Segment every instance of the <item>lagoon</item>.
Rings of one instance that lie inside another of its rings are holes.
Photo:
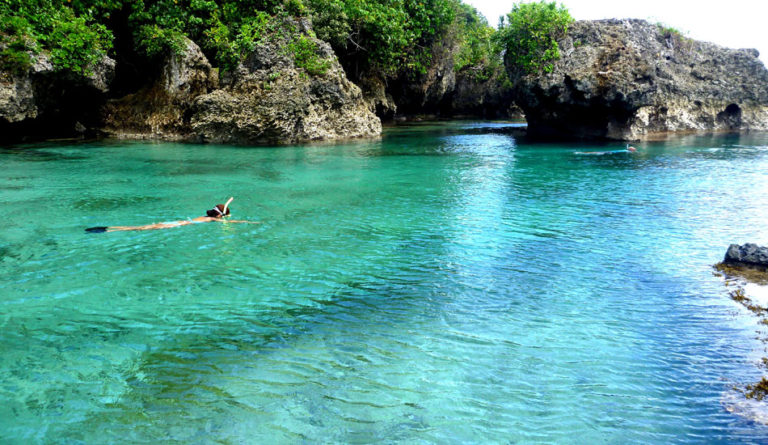
[[[387,129],[382,140],[289,147],[256,147],[126,142],[41,143],[0,149],[0,197],[6,217],[0,235],[0,443],[263,443],[396,441],[426,443],[645,443],[768,442],[768,427],[737,413],[741,395],[733,389],[759,380],[764,345],[756,339],[757,321],[729,298],[722,279],[711,272],[730,243],[768,242],[768,134],[693,136],[637,145],[638,152],[585,157],[574,152],[622,148],[616,144],[530,143],[515,137],[506,123],[456,122],[404,125]],[[194,217],[231,195],[234,218],[262,221],[260,225],[202,224],[158,231],[87,234],[83,228],[102,225],[135,225]]]

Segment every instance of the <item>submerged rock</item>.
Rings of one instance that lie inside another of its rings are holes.
[[[768,247],[762,247],[752,243],[748,243],[743,245],[731,244],[726,253],[723,263],[728,264],[741,265],[758,266],[768,268]]]
[[[519,72],[508,59],[507,69],[515,85],[515,100],[525,113],[531,135],[572,138],[605,138],[622,140],[655,139],[673,132],[768,130],[768,70],[758,58],[758,51],[749,49],[726,49],[713,44],[691,40],[642,20],[612,20],[580,21],[573,24],[565,37],[559,41],[561,57],[554,65],[554,70],[549,74],[527,75]]]

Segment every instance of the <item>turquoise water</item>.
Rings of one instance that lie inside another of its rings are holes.
[[[382,140],[318,146],[270,148],[135,143],[45,144],[0,149],[0,201],[6,216],[0,234],[0,443],[272,443],[321,442],[496,443],[759,442],[768,440],[768,428],[740,414],[736,387],[759,380],[763,344],[756,339],[757,321],[727,297],[727,287],[710,270],[731,242],[768,242],[768,135],[693,137],[640,145],[638,155],[580,156],[575,151],[616,149],[610,145],[524,144],[508,134],[502,124],[454,123],[390,128]],[[83,228],[101,225],[133,225],[195,217],[232,195],[234,218],[262,221],[259,225],[209,223],[158,231],[85,234]]]

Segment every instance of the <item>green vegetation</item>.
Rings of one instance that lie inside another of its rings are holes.
[[[460,41],[460,50],[456,55],[454,62],[454,68],[456,72],[466,71],[470,73],[475,80],[482,82],[500,74],[504,75],[502,56],[503,47],[497,37],[496,30],[488,25],[487,20],[469,5],[461,4],[459,13],[457,17],[457,31]]]
[[[231,70],[255,47],[269,39],[289,40],[283,48],[293,56],[298,66],[311,75],[322,75],[329,65],[318,56],[315,41],[298,29],[297,21],[289,18],[311,18],[317,36],[331,44],[346,67],[361,72],[373,72],[392,77],[407,72],[425,72],[431,61],[430,47],[454,21],[461,4],[459,0],[113,0],[0,0],[0,58],[3,65],[21,72],[29,67],[33,54],[47,52],[58,69],[84,74],[94,62],[109,52],[116,33],[129,40],[139,56],[150,59],[169,52],[180,52],[185,38],[193,39],[213,63],[224,70]]]
[[[331,44],[350,74],[356,79],[364,72],[373,72],[392,77],[405,72],[420,73],[425,72],[431,60],[430,46],[441,37],[448,26],[453,23],[460,4],[458,0],[307,0],[307,7],[311,12],[314,28],[319,38]]]
[[[0,0],[0,65],[21,73],[28,69],[37,54],[46,53],[56,69],[85,76],[104,55],[117,56],[111,52],[115,40],[120,42],[120,51],[129,51],[131,61],[150,65],[155,58],[182,51],[187,37],[198,44],[210,61],[223,71],[232,70],[259,45],[275,41],[295,62],[296,66],[308,75],[319,76],[327,72],[331,62],[319,54],[315,37],[330,43],[349,76],[355,81],[368,74],[385,79],[410,78],[425,73],[432,63],[433,51],[441,45],[458,45],[454,68],[482,81],[504,75],[502,55],[505,51],[528,72],[551,70],[551,62],[559,56],[556,39],[565,32],[572,18],[564,8],[545,2],[515,5],[503,27],[498,32],[472,7],[454,0]],[[312,31],[303,25],[305,19],[312,21]]]
[[[656,25],[659,29],[660,33],[667,39],[674,43],[675,47],[680,48],[684,50],[690,50],[693,44],[693,40],[685,36],[683,32],[675,28],[657,21]]]
[[[558,6],[556,2],[549,2],[542,0],[538,2],[516,4],[499,30],[499,38],[506,50],[506,57],[508,62],[522,72],[527,74],[553,71],[553,62],[558,60],[560,56],[557,40],[565,36],[569,25],[574,21],[564,6]]]
[[[5,68],[17,72],[24,72],[32,62],[32,55],[44,50],[50,53],[52,63],[56,69],[82,75],[90,74],[90,69],[112,46],[112,34],[104,25],[96,22],[90,10],[84,9],[78,13],[75,9],[53,0],[0,0],[0,64]]]

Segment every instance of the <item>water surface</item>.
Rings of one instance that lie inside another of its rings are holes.
[[[621,148],[607,144],[526,144],[514,139],[503,125],[467,122],[390,128],[381,141],[280,148],[134,143],[41,144],[1,149],[0,198],[6,218],[0,230],[0,439],[5,443],[112,443],[437,442],[582,443],[759,442],[768,440],[768,428],[731,412],[735,387],[759,380],[762,345],[755,337],[756,321],[727,297],[727,289],[711,269],[731,242],[768,244],[768,135],[691,137],[638,146],[639,153],[584,157],[573,152]],[[132,225],[194,217],[230,196],[235,218],[262,221],[262,225],[201,224],[160,231],[85,234],[85,226]]]

